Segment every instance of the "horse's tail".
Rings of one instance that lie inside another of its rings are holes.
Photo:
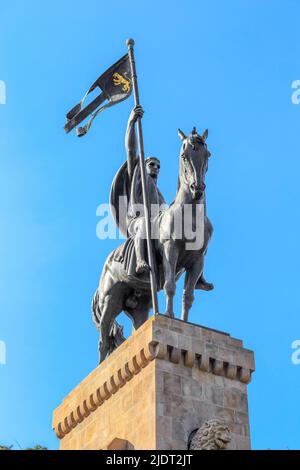
[[[110,330],[109,337],[109,349],[108,354],[110,354],[122,343],[126,340],[123,334],[123,326],[119,325],[115,319]],[[98,331],[100,331],[100,329],[102,314],[101,310],[99,292],[98,288],[97,288],[92,301],[92,318],[95,325]]]

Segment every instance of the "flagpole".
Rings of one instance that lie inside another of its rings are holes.
[[[139,160],[140,164],[142,188],[144,208],[145,209],[146,233],[148,256],[150,271],[150,278],[153,310],[155,315],[159,313],[158,307],[157,288],[155,274],[153,252],[151,240],[151,234],[150,211],[148,194],[146,186],[146,178],[145,163],[143,139],[141,118],[139,117],[137,121],[137,125],[139,149]],[[138,86],[134,54],[134,49],[133,47],[135,43],[133,39],[128,39],[126,43],[128,47],[128,51],[131,69],[134,96],[135,106],[140,105]]]

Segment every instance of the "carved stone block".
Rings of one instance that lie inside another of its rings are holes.
[[[250,439],[247,397],[247,387],[254,369],[253,352],[243,348],[241,341],[231,337],[227,334],[192,324],[159,315],[151,318],[130,336],[124,343],[67,395],[60,406],[53,413],[53,427],[60,442],[60,449],[148,449],[185,450],[195,437],[193,446],[203,445],[203,429],[208,427],[217,437],[209,443],[213,448],[250,449]]]

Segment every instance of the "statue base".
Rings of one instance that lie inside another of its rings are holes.
[[[253,352],[243,348],[242,341],[232,338],[229,334],[159,315],[149,319],[137,330],[112,354],[83,380],[63,401],[53,414],[53,427],[60,442],[60,450],[118,450],[122,449],[171,450],[186,450],[192,432],[201,427],[204,422],[214,417],[224,419],[230,430],[231,440],[227,449],[250,449],[250,439],[247,397],[247,385],[250,381],[254,366]]]

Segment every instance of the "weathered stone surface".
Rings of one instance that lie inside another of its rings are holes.
[[[242,342],[226,334],[159,315],[148,320],[110,356],[64,398],[62,404],[53,412],[53,426],[59,439],[61,449],[157,449],[182,450],[186,449],[191,432],[199,428],[208,420],[214,418],[223,419],[231,431],[230,449],[243,449],[250,448],[250,438],[247,399],[247,386],[254,368],[253,352],[242,348]]]
[[[209,386],[206,386],[204,390],[205,390],[204,394],[207,401],[216,405],[223,406],[224,402],[224,389],[221,387],[207,385]]]
[[[247,402],[247,395],[239,390],[233,387],[224,390],[224,406],[238,411],[243,411],[241,412],[247,413],[248,409]]]

